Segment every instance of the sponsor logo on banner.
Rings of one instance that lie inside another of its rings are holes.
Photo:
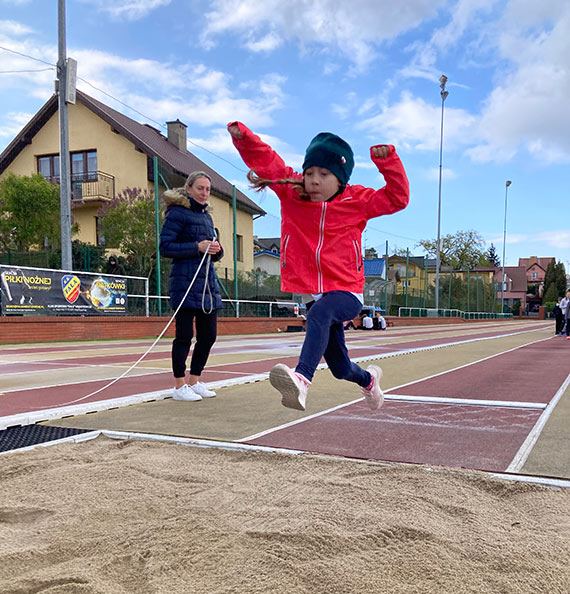
[[[72,304],[78,299],[80,292],[80,281],[78,277],[74,275],[64,275],[61,280],[62,284],[62,289],[65,300]]]

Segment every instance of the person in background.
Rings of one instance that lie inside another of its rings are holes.
[[[383,394],[380,388],[382,368],[370,364],[366,370],[350,360],[345,342],[343,323],[359,314],[363,306],[364,268],[362,258],[362,233],[368,220],[383,215],[394,213],[406,207],[409,200],[409,184],[404,168],[392,145],[375,145],[370,148],[371,160],[386,181],[386,186],[378,190],[348,183],[354,164],[353,151],[348,143],[335,134],[323,132],[314,137],[307,148],[301,174],[286,165],[279,155],[241,122],[227,124],[234,144],[250,171],[248,178],[258,190],[268,186],[277,194],[281,204],[281,275],[283,291],[302,294],[307,306],[307,322],[305,338],[297,365],[294,370],[280,363],[270,370],[270,384],[281,393],[283,406],[305,411],[308,390],[317,367],[323,356],[334,377],[358,384],[370,409],[374,410],[383,404]]]
[[[562,314],[563,322],[562,320],[562,325],[560,331],[562,335],[565,327],[566,331],[566,335],[568,336],[569,325],[568,322],[568,313],[570,310],[570,291],[568,291],[563,299],[562,298],[559,304]]]
[[[372,330],[373,328],[373,321],[372,317],[368,314],[363,317],[362,322],[363,329],[368,330]]]
[[[218,282],[210,260],[219,261],[223,255],[223,249],[217,240],[212,218],[207,209],[211,186],[210,175],[197,170],[189,175],[183,188],[165,191],[164,198],[167,210],[160,236],[160,254],[165,257],[173,258],[169,282],[170,303],[174,311],[183,303],[176,316],[176,332],[172,347],[172,366],[175,384],[173,395],[174,400],[195,401],[216,396],[200,379],[211,349],[217,337],[217,311],[223,307]],[[192,343],[194,322],[196,327],[196,339],[191,360],[188,384],[185,380],[187,359]],[[186,296],[186,291],[194,278],[194,283]]]
[[[378,328],[381,330],[386,330],[387,325],[386,322],[385,318],[382,316],[380,312],[377,312],[376,315],[377,322],[378,324]]]
[[[113,255],[111,255],[108,260],[106,268],[106,273],[117,276],[121,276],[125,275],[125,271],[123,266],[118,262],[117,258]]]
[[[553,309],[553,314],[555,318],[555,335],[562,335],[562,332],[564,323],[564,319],[562,310],[560,306],[561,300],[562,302],[562,297],[558,297],[557,302]]]

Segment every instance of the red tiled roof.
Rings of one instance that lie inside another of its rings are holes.
[[[231,203],[232,197],[232,184],[226,180],[214,170],[188,151],[181,151],[156,129],[140,123],[113,109],[101,102],[78,90],[76,94],[77,100],[110,125],[112,129],[130,140],[138,149],[151,158],[156,156],[176,172],[185,177],[193,171],[199,170],[204,171],[211,176],[213,193]],[[57,97],[55,93],[35,115],[0,155],[0,174],[4,171],[19,153],[32,139],[45,123],[58,110]],[[252,214],[262,215],[266,212],[243,193],[236,189],[236,203],[244,210]]]
[[[542,268],[545,271],[552,260],[556,259],[552,257],[539,258],[535,257],[531,257],[529,258],[519,258],[519,266],[524,266],[526,270],[527,270],[536,264]]]

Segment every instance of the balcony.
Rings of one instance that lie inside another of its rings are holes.
[[[112,200],[115,195],[115,177],[109,174],[99,171],[87,173],[77,174],[71,174],[71,196],[73,201],[80,201],[87,202]]]
[[[71,174],[71,196],[73,203],[86,202],[109,201],[115,197],[115,177],[101,171],[92,172],[76,174]],[[60,176],[55,176],[47,179],[52,182],[60,184]]]

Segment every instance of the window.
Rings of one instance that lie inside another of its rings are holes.
[[[534,270],[531,274],[531,278],[532,280],[536,280],[538,277],[538,273],[535,271]]]
[[[243,236],[242,236],[238,234],[236,236],[236,257],[237,261],[243,262]]]
[[[84,151],[80,152],[71,153],[71,167],[72,179],[75,181],[94,181],[97,177],[97,155],[96,151]]]
[[[81,182],[97,180],[97,152],[94,150],[71,153],[70,158],[71,171],[72,181]],[[37,156],[37,171],[47,179],[54,179],[59,180],[60,174],[59,154],[51,154],[53,155]]]
[[[59,155],[48,155],[46,156],[42,156],[37,158],[38,171],[43,177],[49,180],[55,179],[59,179],[60,174],[60,170]]]

